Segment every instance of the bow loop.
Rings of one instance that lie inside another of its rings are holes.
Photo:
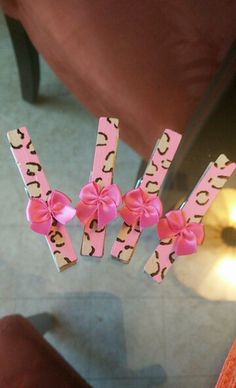
[[[199,245],[203,244],[204,236],[204,225],[201,223],[188,223],[185,216],[184,211],[180,210],[174,210],[169,212],[168,212],[164,218],[160,219],[158,226],[158,230],[159,238],[162,240],[167,238],[171,238],[175,237],[175,251],[178,256],[184,255],[188,255],[196,252]]]
[[[162,205],[161,201],[158,197],[154,197],[145,192],[139,187],[139,188],[129,191],[124,197],[125,206],[119,211],[121,215],[125,222],[129,225],[136,225],[139,221],[140,230],[147,227],[157,224],[159,220],[162,213]]]
[[[116,184],[112,184],[104,188],[100,186],[95,182],[90,182],[81,189],[79,196],[81,200],[78,204],[76,210],[77,215],[81,223],[85,225],[92,217],[96,217],[99,230],[117,217],[117,208],[120,204],[122,200],[121,192],[119,188]]]
[[[30,198],[27,206],[26,213],[27,219],[30,223],[31,229],[40,234],[47,235],[49,234],[52,224],[54,219],[60,223],[64,225],[68,223],[74,216],[76,212],[74,208],[70,206],[71,202],[70,198],[60,191],[54,190],[49,196],[47,201],[39,198]]]

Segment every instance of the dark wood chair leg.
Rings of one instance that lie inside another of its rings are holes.
[[[32,44],[25,30],[20,22],[5,15],[6,20],[10,34],[13,46],[18,67],[21,88],[22,98],[28,102],[33,103],[36,101],[38,95],[40,75],[39,58],[38,53]]]

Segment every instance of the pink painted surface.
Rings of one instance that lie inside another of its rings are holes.
[[[183,209],[189,221],[197,222],[201,222],[203,217],[206,213],[222,187],[223,187],[227,180],[232,174],[236,168],[236,164],[230,162],[224,155],[220,155],[215,163],[210,163],[210,164],[202,176],[187,200],[181,208]],[[174,262],[177,256],[175,255],[174,244],[175,240],[173,239],[168,241],[162,240],[151,257],[149,259],[146,264],[144,269],[155,281],[160,282],[163,280],[167,272]]]
[[[166,128],[152,155],[140,186],[141,188],[152,196],[157,196],[167,174],[169,168],[180,143],[182,136],[179,134],[169,129]],[[122,237],[122,229],[115,242],[112,247],[111,254],[113,257],[118,259],[123,262],[128,263],[131,258],[140,236],[141,232],[138,225],[132,225],[129,227],[123,223],[123,232],[126,228],[127,232]]]
[[[51,191],[50,187],[38,156],[33,145],[27,128],[24,127],[19,129],[8,132],[8,137],[11,147],[12,152],[24,182],[27,193],[32,198],[41,198],[46,200]],[[55,223],[46,239],[58,270],[64,269],[77,261],[77,256],[75,252],[66,227],[56,221]]]
[[[113,175],[119,136],[118,119],[102,117],[99,120],[97,140],[96,145],[93,166],[90,178],[90,181],[95,181],[103,187],[109,186],[113,181]],[[81,254],[98,257],[102,257],[104,252],[104,247],[106,227],[102,228],[101,230],[97,229],[97,219],[91,219],[85,226],[81,249]]]

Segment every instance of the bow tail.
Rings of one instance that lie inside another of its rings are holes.
[[[204,226],[204,224],[200,223],[190,223],[187,227],[188,231],[189,231],[193,232],[196,237],[198,245],[201,245],[203,243],[205,235]]]
[[[133,212],[126,206],[125,206],[119,210],[119,212],[121,216],[124,220],[126,224],[131,225],[137,226],[136,225],[137,223],[139,218],[139,214],[138,216],[135,212]]]
[[[49,219],[45,221],[37,222],[31,222],[30,226],[31,230],[32,230],[37,233],[45,235],[48,235],[50,231],[52,224],[52,218]]]
[[[142,230],[144,228],[152,226],[157,224],[160,218],[158,210],[154,208],[153,208],[148,211],[144,211],[140,217],[140,229]]]
[[[197,252],[198,245],[197,243],[197,239],[194,233],[190,232],[187,236],[183,234],[180,234],[177,238],[175,244],[175,251],[178,257],[179,256],[186,255],[190,255]]]
[[[170,238],[174,236],[174,233],[168,222],[169,221],[165,218],[161,218],[159,221],[158,226],[158,231],[159,239],[162,240],[167,239],[165,238]]]
[[[92,218],[93,215],[96,216],[97,206],[93,205],[86,204],[82,201],[80,201],[77,206],[76,208],[76,212],[77,216],[82,224],[85,225],[86,225],[88,221]]]
[[[114,201],[112,200],[108,200],[107,198],[107,203],[100,204],[98,207],[98,228],[100,229],[102,228],[110,222],[114,220],[117,216],[117,207]]]

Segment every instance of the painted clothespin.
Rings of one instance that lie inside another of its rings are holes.
[[[33,144],[27,128],[21,128],[9,131],[7,135],[14,158],[22,177],[29,200],[27,208],[27,218],[30,223],[31,229],[40,234],[46,235],[45,236],[58,271],[61,271],[76,263],[77,257],[67,230],[65,224],[74,217],[76,210],[70,206],[71,202],[70,198],[61,192],[51,189],[49,185],[40,161]]]
[[[125,207],[119,211],[125,222],[124,222],[122,226],[115,242],[112,247],[111,254],[114,258],[119,260],[124,263],[129,263],[139,240],[143,227],[150,226],[157,224],[162,212],[162,205],[158,195],[172,161],[177,150],[182,136],[179,134],[169,129],[166,128],[161,138],[157,142],[152,155],[140,184],[137,188],[128,192],[124,197]]]
[[[113,183],[113,176],[116,158],[119,135],[118,119],[112,118],[101,117],[99,121],[97,138],[93,166],[90,176],[90,182],[82,188],[79,195],[80,201],[77,206],[77,215],[84,227],[84,231],[82,239],[81,251],[81,255],[89,256],[102,257],[104,253],[104,248],[106,225],[117,217],[117,208],[120,204],[122,200],[121,192],[118,186]]]
[[[214,163],[210,163],[192,192],[186,201],[181,205],[179,209],[168,212],[164,218],[159,221],[158,228],[160,242],[154,252],[148,260],[143,270],[152,277],[156,281],[160,283],[164,278],[167,272],[178,256],[191,254],[196,252],[199,245],[203,244],[204,236],[204,226],[202,222],[204,216],[219,192],[236,168],[236,164],[229,161],[227,157],[221,154]]]

